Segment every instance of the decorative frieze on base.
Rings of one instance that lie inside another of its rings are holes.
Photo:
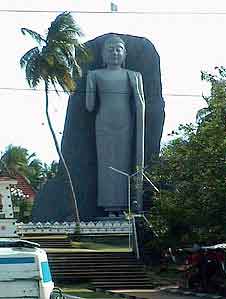
[[[41,222],[35,223],[30,222],[26,224],[24,223],[16,223],[17,230],[18,235],[34,234],[73,234],[78,232],[82,235],[89,234],[128,234],[131,228],[131,224],[126,220],[115,220],[113,221],[103,220],[99,221],[81,222],[79,227],[75,222],[66,222],[62,223],[56,222],[52,223],[48,222],[42,223]]]

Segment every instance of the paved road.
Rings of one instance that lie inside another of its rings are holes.
[[[124,290],[112,291],[112,293],[115,293],[124,294],[128,299],[130,295],[138,298],[155,299],[192,299],[203,298],[207,299],[212,297],[208,295],[206,296],[202,296],[198,297],[197,295],[186,294],[186,295],[179,292],[178,293],[176,289],[175,292],[176,293],[165,292],[167,291],[157,289],[151,290],[152,289],[148,290]],[[221,296],[217,296],[214,298],[222,298]]]
[[[139,298],[156,299],[197,299],[197,297],[195,296],[185,296],[177,294],[172,294],[161,291],[154,291],[152,292],[148,291],[150,292],[135,293],[137,292],[131,293],[130,293],[127,295],[134,296],[139,297]]]

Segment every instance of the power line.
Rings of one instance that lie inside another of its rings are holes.
[[[124,14],[151,15],[226,15],[226,10],[216,11],[165,11],[119,11],[115,12],[107,11],[82,11],[70,10],[69,9],[70,13],[77,14]],[[64,10],[27,10],[7,9],[0,9],[0,13],[56,13],[58,14],[64,12]]]
[[[163,95],[163,96],[176,97],[194,97],[198,98],[196,97],[200,98],[202,98],[204,97],[200,94],[178,94],[170,93],[166,93],[164,94]]]
[[[5,87],[0,87],[0,90],[7,91],[30,91],[41,92],[45,92],[44,89],[25,88],[21,88]],[[195,97],[202,98],[202,95],[200,94],[187,94],[179,93],[181,94],[171,93],[163,93],[163,96],[176,97]],[[62,93],[67,93],[62,90],[57,90],[57,92]],[[49,92],[55,92],[55,90],[54,89],[50,89]],[[78,93],[82,93],[84,92],[79,92],[78,90]],[[75,92],[76,94],[76,91]]]

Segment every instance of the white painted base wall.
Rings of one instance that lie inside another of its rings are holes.
[[[7,218],[9,219],[4,218],[6,219],[0,219],[0,238],[12,238],[17,237],[16,228],[16,224],[15,226],[16,220],[17,219],[11,218]]]

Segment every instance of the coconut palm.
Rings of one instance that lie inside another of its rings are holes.
[[[28,150],[20,146],[17,146],[9,145],[6,149],[2,156],[0,160],[2,169],[4,169],[10,175],[14,176],[19,175],[25,177],[29,182],[33,188],[37,190],[42,180],[42,171],[43,169],[41,161],[37,158],[35,153],[30,154]]]
[[[57,175],[59,168],[59,163],[56,161],[52,161],[51,164],[44,163],[43,165],[43,169],[42,172],[44,180],[47,180],[53,178]]]
[[[28,34],[37,42],[38,46],[33,48],[24,54],[20,60],[20,64],[22,68],[25,68],[26,79],[30,87],[35,88],[42,81],[44,81],[45,91],[45,111],[48,123],[54,142],[58,154],[63,166],[69,182],[72,197],[74,201],[76,220],[79,225],[79,213],[74,189],[70,173],[67,165],[63,156],[54,131],[49,114],[49,89],[51,84],[58,95],[57,86],[60,86],[64,92],[70,94],[76,90],[76,78],[81,77],[81,70],[79,64],[81,60],[86,58],[86,52],[79,40],[82,34],[80,29],[73,19],[70,13],[64,12],[57,16],[48,29],[46,36],[44,36],[32,30],[23,27],[21,30],[23,34]]]
[[[13,146],[11,143],[6,149],[2,156],[1,157],[1,161],[4,166],[9,173],[9,174],[14,175],[18,175],[16,174],[22,175],[27,177],[29,172],[30,163],[33,163],[33,159],[37,160],[36,157],[35,153],[29,154],[28,150],[20,146]]]

